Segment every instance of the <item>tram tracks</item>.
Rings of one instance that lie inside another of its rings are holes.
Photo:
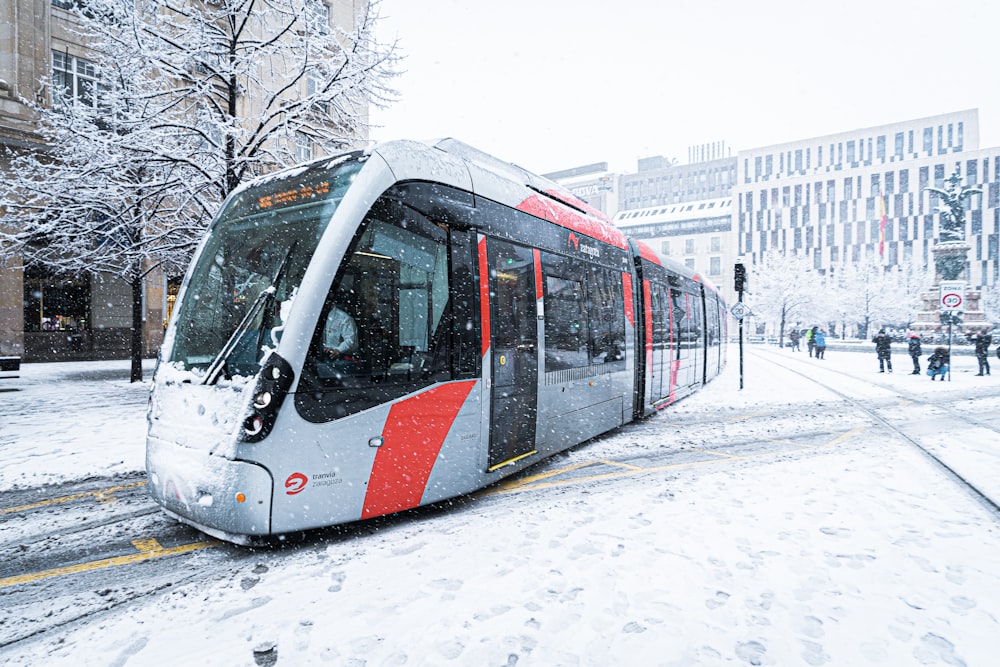
[[[1000,495],[970,471],[969,461],[956,461],[954,451],[941,451],[940,435],[954,430],[981,442],[995,440],[1000,429],[990,413],[975,415],[976,402],[995,399],[988,389],[971,396],[954,391],[922,396],[885,382],[852,376],[839,370],[764,352],[756,357],[829,390],[831,398],[815,404],[785,404],[745,407],[721,405],[713,414],[695,408],[688,417],[685,402],[651,420],[630,424],[610,435],[590,441],[473,497],[546,490],[559,486],[613,483],[628,475],[677,475],[735,465],[766,465],[773,460],[824,454],[845,443],[867,441],[873,430],[894,436],[925,454],[953,483],[959,484],[995,515],[1000,515],[996,502]],[[87,480],[53,487],[8,492],[0,515],[0,649],[44,636],[82,621],[199,581],[239,577],[248,559],[260,559],[259,550],[220,546],[191,528],[168,518],[148,496],[140,473],[124,478]],[[361,524],[320,531],[297,544],[295,552],[330,540],[362,535],[373,527]],[[24,582],[4,586],[14,577],[29,575]],[[408,513],[393,520],[407,522]],[[424,512],[453,511],[428,508]]]
[[[1000,424],[995,420],[981,418],[955,407],[967,402],[995,399],[1000,395],[1000,390],[992,387],[975,389],[979,393],[971,398],[964,391],[959,394],[935,394],[932,399],[887,382],[862,378],[829,365],[806,364],[771,351],[760,351],[760,359],[806,379],[825,389],[922,454],[949,479],[1000,520],[1000,481],[996,474],[1000,469],[1000,448],[994,445],[1000,441]]]

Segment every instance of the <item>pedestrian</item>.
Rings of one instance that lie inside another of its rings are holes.
[[[879,330],[875,337],[871,340],[876,346],[876,352],[878,357],[880,369],[879,372],[883,374],[887,369],[889,373],[892,373],[891,355],[891,339],[886,333],[885,328]]]
[[[909,355],[910,355],[913,362],[913,370],[911,374],[919,375],[921,371],[919,362],[919,358],[922,354],[921,343],[919,336],[911,333],[909,337],[908,346]]]
[[[800,333],[798,329],[794,329],[788,334],[790,345],[791,351],[798,351],[799,347]]]
[[[983,376],[985,370],[985,375],[990,375],[990,367],[988,359],[989,346],[992,344],[992,337],[985,328],[983,329],[973,337],[975,346],[975,354],[977,358],[979,366],[979,372],[975,375]]]
[[[940,375],[943,382],[949,369],[950,356],[948,350],[944,347],[937,347],[929,358],[928,363],[927,373],[933,381],[936,377]]]
[[[809,354],[810,357],[813,357],[815,345],[814,338],[815,333],[818,329],[818,326],[814,326],[806,332],[806,341]]]
[[[826,334],[825,329],[819,328],[814,333],[815,354],[817,359],[825,359],[826,339]]]

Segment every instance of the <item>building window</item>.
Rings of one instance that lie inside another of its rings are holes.
[[[318,34],[327,34],[329,31],[329,7],[321,0],[314,0],[305,4],[305,14],[304,19],[309,30]]]
[[[685,239],[685,254],[690,255],[695,254],[695,246],[694,239]]]
[[[885,135],[881,135],[877,137],[876,146],[876,155],[877,159],[884,162],[886,155],[886,139]]]
[[[301,132],[297,132],[295,136],[295,150],[296,160],[299,162],[304,162],[313,159],[313,149],[312,142],[309,136]]]
[[[710,257],[710,276],[717,276],[721,275],[722,271],[721,266],[721,257]]]
[[[53,51],[52,85],[53,83],[52,100],[54,107],[82,106],[96,108],[103,88],[99,81],[97,64],[64,52]]]
[[[923,152],[929,155],[933,153],[933,128],[928,127],[923,129]]]
[[[685,267],[689,268],[690,269],[695,269],[695,261],[693,258],[689,258],[685,260]]]
[[[671,255],[670,241],[666,240],[661,242],[661,253],[667,256]]]
[[[322,93],[324,85],[324,79],[321,73],[314,69],[308,72],[307,77],[307,95],[310,97]],[[325,101],[318,101],[312,105],[317,110],[325,113],[328,109],[328,103]]]
[[[716,253],[721,251],[721,237],[717,236],[710,237],[710,252]]]

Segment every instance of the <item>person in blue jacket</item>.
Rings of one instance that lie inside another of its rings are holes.
[[[826,339],[826,334],[825,329],[819,328],[814,331],[813,340],[815,347],[815,358],[820,359],[825,359]]]

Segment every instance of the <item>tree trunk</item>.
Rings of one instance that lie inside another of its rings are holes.
[[[142,362],[143,358],[143,347],[142,343],[143,319],[142,286],[142,277],[133,277],[131,284],[132,300],[132,318],[130,351],[131,365],[130,382],[137,382],[143,380]]]

